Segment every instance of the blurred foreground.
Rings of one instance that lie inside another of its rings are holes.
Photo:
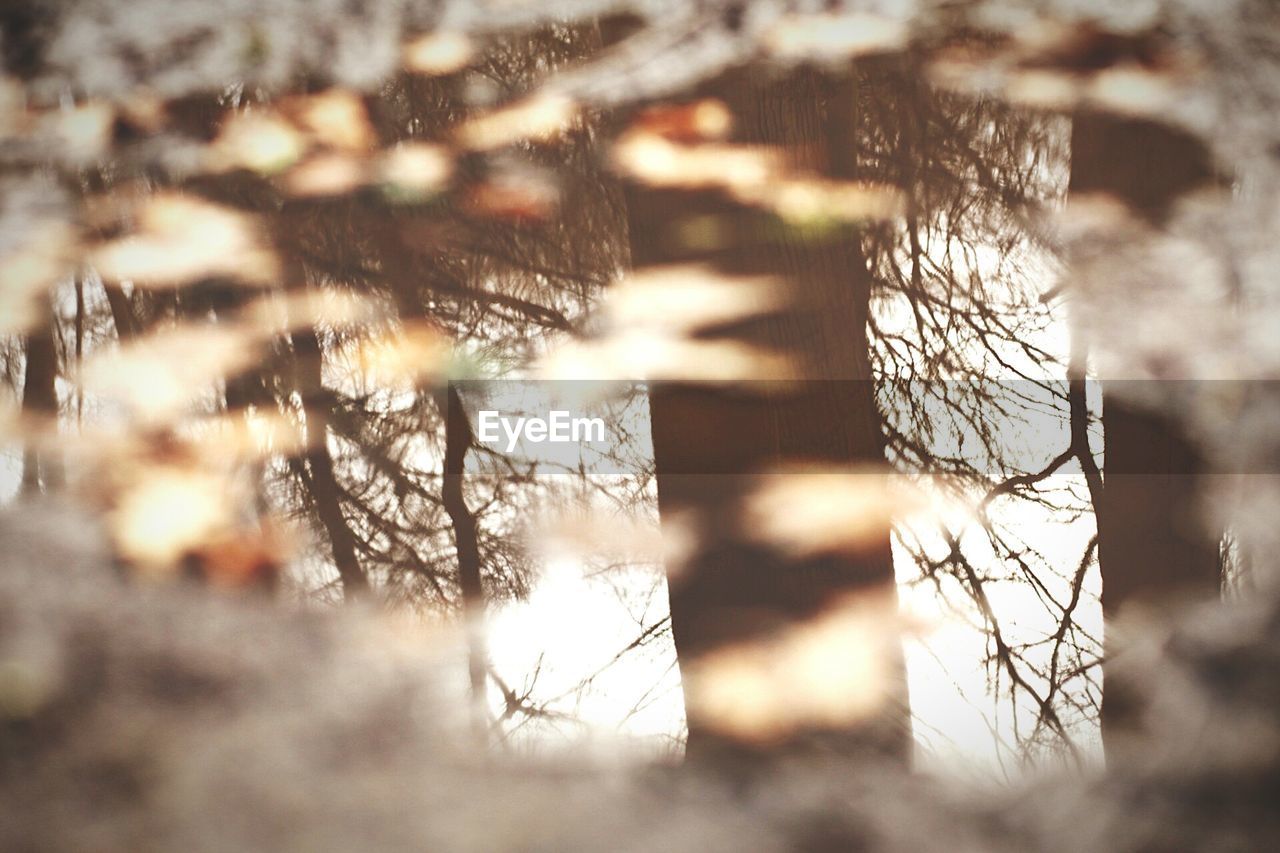
[[[141,589],[120,580],[83,517],[40,507],[3,516],[0,536],[7,563],[0,582],[0,843],[8,851],[64,850],[761,850],[994,851],[1267,850],[1280,843],[1275,794],[1280,781],[1280,605],[1267,597],[1190,615],[1178,628],[1152,636],[1141,660],[1159,722],[1132,757],[1107,772],[1041,777],[1014,790],[959,789],[886,765],[819,757],[781,760],[766,772],[727,776],[706,767],[632,769],[561,761],[526,762],[483,756],[472,750],[422,632],[390,642],[405,626],[370,612],[285,615],[257,600],[230,597],[187,586]]]
[[[0,18],[0,489],[0,526],[0,846],[7,850],[351,849],[1256,850],[1280,848],[1280,466],[1280,18],[1270,0],[810,2],[806,0],[566,0],[562,3],[254,0],[71,0],[19,4]],[[600,426],[594,437],[554,447],[531,432],[494,442],[482,413],[543,417],[558,409]],[[929,762],[957,729],[971,752],[987,748],[1008,784],[964,786]],[[559,577],[595,584],[593,594],[546,595]],[[943,731],[949,710],[972,702],[974,726]],[[649,740],[600,744],[596,723]]]

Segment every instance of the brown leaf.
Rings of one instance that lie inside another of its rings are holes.
[[[694,142],[723,139],[727,137],[733,126],[732,114],[724,103],[716,99],[703,99],[687,104],[657,106],[649,108],[640,113],[632,126],[634,131],[656,135],[675,142]]]
[[[878,15],[854,12],[848,13],[788,16],[775,23],[765,36],[765,48],[774,55],[784,58],[809,61],[839,60],[857,56],[899,50],[907,44],[909,31],[905,22]]]
[[[117,506],[109,515],[110,528],[122,556],[136,564],[142,574],[148,576],[168,576],[175,570],[177,560],[185,553],[226,534],[233,520],[232,485],[223,477],[200,470],[163,466],[153,466],[141,472],[119,497]]]
[[[309,133],[314,144],[324,147],[355,153],[367,152],[376,145],[377,139],[364,102],[358,94],[350,90],[335,88],[313,95],[297,96],[284,100],[280,106],[282,112],[294,119],[300,127]]]
[[[212,171],[227,171],[241,168],[267,175],[280,172],[297,162],[307,150],[308,143],[301,133],[289,122],[271,109],[233,112],[225,119],[219,134],[210,147],[206,159],[206,168]]]
[[[578,114],[579,105],[568,96],[543,91],[492,112],[465,122],[456,132],[455,137],[463,147],[481,151],[497,149],[520,141],[549,142],[557,138],[568,129]]]
[[[26,238],[0,255],[0,335],[24,331],[40,319],[40,297],[73,269],[77,253],[77,234],[69,223],[54,218],[28,222]]]
[[[449,31],[438,31],[418,37],[405,45],[402,56],[405,67],[408,71],[428,76],[438,76],[453,73],[466,67],[475,55],[474,43],[464,33]]]
[[[782,167],[777,153],[763,148],[715,143],[692,145],[678,144],[655,133],[645,132],[629,132],[617,141],[613,150],[613,162],[623,173],[651,186],[686,189],[725,188],[745,191],[750,188],[763,186]]]
[[[344,195],[358,189],[366,183],[369,173],[366,163],[350,155],[338,153],[322,153],[308,159],[290,170],[283,178],[284,189],[291,195],[302,197],[328,197]]]
[[[513,172],[497,175],[470,188],[465,201],[468,211],[475,215],[509,221],[529,223],[543,221],[555,214],[559,200],[559,192],[557,187],[547,176],[533,172]]]
[[[131,281],[142,286],[161,287],[178,286],[207,277],[224,277],[254,284],[266,284],[278,280],[280,273],[278,261],[273,251],[260,243],[258,236],[263,230],[255,218],[230,208],[171,192],[164,192],[146,199],[138,212],[137,233],[101,245],[91,254],[90,263],[109,281]]]
[[[605,301],[605,312],[612,326],[619,329],[642,327],[660,329],[668,333],[689,335],[703,328],[736,322],[778,310],[788,302],[781,282],[774,278],[730,276],[703,265],[677,265],[641,269],[610,288]]]
[[[863,469],[781,472],[763,477],[758,489],[747,498],[742,519],[743,529],[756,539],[798,556],[832,553],[855,553],[884,546],[894,519],[923,508],[926,504],[922,496],[902,480],[877,467]]]
[[[105,351],[86,360],[81,376],[87,391],[127,403],[137,415],[148,421],[167,420],[179,414],[192,400],[208,391],[219,380],[252,364],[257,355],[253,340],[244,331],[228,327],[186,326],[144,337],[117,350]]]
[[[386,192],[397,200],[418,201],[429,198],[443,191],[453,176],[454,166],[453,159],[447,149],[442,146],[426,143],[402,143],[385,152],[377,164],[377,175]]]
[[[892,593],[870,593],[847,598],[822,614],[773,638],[726,647],[688,665],[683,672],[690,711],[733,737],[761,743],[774,742],[800,730],[845,728],[877,714],[894,691],[892,659],[902,629]]]

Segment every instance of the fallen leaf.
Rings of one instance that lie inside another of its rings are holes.
[[[634,131],[656,135],[675,142],[696,142],[722,139],[727,137],[733,126],[733,118],[729,109],[722,101],[715,99],[704,99],[686,104],[655,106],[642,111],[632,126]]]
[[[453,158],[443,146],[426,143],[402,143],[392,148],[383,155],[377,166],[377,175],[386,192],[396,199],[408,201],[420,201],[436,195],[445,189],[453,175],[454,167]]]
[[[310,158],[291,169],[284,177],[284,188],[291,195],[302,197],[328,197],[344,195],[355,191],[366,183],[368,176],[368,168],[362,160],[341,153],[323,153]]]
[[[140,474],[119,497],[117,506],[109,515],[110,528],[123,557],[134,562],[143,576],[167,576],[175,570],[178,559],[188,551],[224,535],[232,520],[231,489],[225,478],[203,471],[163,466],[153,466]]]
[[[0,255],[0,335],[23,332],[40,319],[40,299],[61,279],[73,271],[77,253],[77,233],[69,223],[54,218],[27,222],[25,238]]]
[[[645,132],[630,132],[619,139],[613,150],[614,163],[622,173],[652,186],[662,188],[698,189],[719,187],[744,191],[754,187],[762,187],[782,167],[777,152],[758,147],[713,143],[693,145],[678,144],[655,133]]]
[[[605,299],[605,314],[616,328],[650,327],[665,330],[670,333],[688,334],[707,327],[735,322],[775,311],[785,306],[787,301],[781,281],[768,277],[728,276],[704,265],[678,265],[648,268],[637,271],[609,289]]]
[[[113,351],[106,351],[87,359],[81,374],[85,390],[126,404],[145,421],[167,420],[178,414],[198,396],[208,392],[216,382],[252,364],[258,358],[254,342],[243,331],[223,326],[186,326],[146,336]]]
[[[559,200],[558,187],[549,177],[541,173],[529,171],[514,171],[496,175],[469,188],[465,200],[468,211],[475,215],[516,222],[537,222],[550,218],[556,211]]]
[[[745,499],[741,528],[755,539],[798,557],[829,553],[856,553],[885,547],[895,519],[928,506],[919,493],[899,478],[877,467],[842,471],[820,470],[775,473],[763,476],[757,489]]]
[[[435,327],[426,323],[409,323],[398,329],[361,340],[348,348],[348,353],[371,385],[396,388],[415,385],[427,378],[440,375],[449,362],[452,350],[448,339]]]
[[[438,76],[453,73],[466,67],[475,55],[475,48],[470,38],[462,33],[451,31],[438,31],[418,37],[405,45],[402,56],[405,67],[408,71],[428,76]]]
[[[846,728],[870,718],[882,709],[894,693],[896,675],[892,664],[901,631],[894,595],[887,593],[871,593],[849,597],[813,619],[766,639],[729,646],[682,666],[690,711],[722,732],[743,740],[762,743],[775,742],[796,731]]]
[[[457,129],[456,138],[463,147],[483,151],[496,149],[521,141],[547,142],[553,140],[567,130],[578,114],[579,107],[575,101],[565,95],[551,92],[540,92],[492,112],[467,121]]]
[[[288,98],[281,103],[280,110],[295,120],[299,126],[309,133],[314,144],[324,147],[355,153],[367,152],[376,145],[377,139],[364,102],[358,94],[350,90],[335,88],[317,94]]]
[[[255,218],[230,208],[166,191],[144,200],[138,213],[138,230],[133,234],[101,245],[90,255],[90,262],[104,279],[111,281],[131,281],[139,285],[157,287],[178,286],[204,278],[223,277],[254,284],[266,284],[276,281],[280,274],[278,261],[273,251],[260,243],[258,236],[262,228]]]
[[[764,44],[769,52],[781,58],[810,61],[827,61],[902,49],[907,44],[909,31],[905,22],[882,16],[857,12],[849,13],[788,16],[775,23],[765,35]]]
[[[226,119],[218,136],[210,146],[206,160],[206,168],[212,171],[227,171],[241,168],[267,175],[283,171],[300,159],[308,147],[303,135],[290,123],[274,111],[264,110],[234,112]]]

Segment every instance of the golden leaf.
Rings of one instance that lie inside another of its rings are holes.
[[[284,188],[290,194],[302,197],[320,197],[344,195],[361,187],[367,180],[368,170],[364,162],[348,155],[336,153],[322,153],[303,162],[289,171],[284,178]]]
[[[322,146],[350,152],[364,152],[374,147],[377,139],[364,102],[355,92],[346,89],[334,88],[317,94],[290,98],[281,104],[281,110],[294,118],[302,128],[309,132],[314,142]]]
[[[157,287],[181,285],[207,277],[225,277],[255,284],[268,284],[278,279],[280,272],[275,253],[260,244],[257,235],[261,228],[253,217],[230,208],[167,191],[143,201],[138,217],[139,230],[132,235],[106,243],[91,254],[90,262],[106,280],[115,281],[128,280],[140,285]]]
[[[451,355],[451,347],[447,338],[435,327],[426,323],[410,323],[397,330],[360,341],[347,350],[370,384],[385,387],[397,387],[412,386],[425,379],[439,375],[447,365]]]
[[[825,553],[851,553],[887,546],[889,529],[896,518],[923,508],[927,504],[920,494],[899,478],[877,467],[840,471],[822,470],[783,472],[764,476],[758,489],[747,497],[742,520],[743,529],[756,539],[799,557]]]
[[[811,61],[833,60],[901,49],[908,42],[909,30],[903,21],[866,13],[846,13],[793,16],[781,18],[765,35],[765,48],[776,56],[791,59]]]
[[[544,91],[482,116],[467,121],[456,131],[456,138],[462,146],[476,150],[492,150],[524,140],[542,142],[551,141],[567,130],[578,114],[579,105],[566,95]]]
[[[384,154],[377,166],[378,178],[394,197],[414,201],[425,199],[437,194],[445,188],[452,177],[454,168],[453,159],[443,146],[425,143],[402,143],[392,148]]]
[[[207,472],[166,466],[152,466],[138,476],[119,497],[118,505],[109,515],[110,527],[122,555],[136,563],[143,574],[164,575],[173,571],[176,562],[184,553],[220,536],[232,522],[231,485],[224,478]]]
[[[252,364],[257,356],[254,344],[243,332],[226,327],[204,326],[187,326],[147,336],[113,351],[105,352],[88,359],[81,374],[87,391],[126,402],[138,415],[148,420],[160,420],[174,416],[197,396],[208,391],[217,381]]]
[[[219,134],[208,150],[206,167],[214,171],[225,171],[241,168],[268,175],[282,171],[295,163],[307,150],[307,142],[295,127],[275,112],[254,110],[234,113],[225,121]]]
[[[610,288],[605,299],[605,310],[612,323],[620,328],[641,326],[664,329],[670,332],[687,333],[711,326],[736,322],[780,309],[786,304],[785,290],[779,280],[764,276],[750,277],[727,276],[705,265],[678,265],[642,269]]]
[[[46,114],[41,123],[45,131],[59,143],[68,157],[75,162],[86,162],[104,158],[110,146],[116,110],[109,104],[98,102],[90,102],[67,109],[59,109]]]
[[[39,298],[72,270],[76,253],[76,232],[68,223],[53,219],[28,222],[26,239],[0,255],[0,335],[24,331],[39,320]]]
[[[724,139],[733,127],[733,118],[729,109],[722,101],[715,99],[703,99],[687,104],[665,105],[648,108],[638,116],[632,128],[636,132],[656,135],[669,140],[680,142],[693,142]]]
[[[722,340],[692,340],[654,329],[635,329],[596,340],[574,341],[553,349],[539,363],[539,373],[543,378],[570,380],[682,380],[714,383],[769,379],[795,379],[796,372],[792,361],[783,355],[736,341]]]
[[[617,141],[613,151],[614,162],[621,172],[651,186],[690,189],[721,187],[746,191],[750,188],[763,186],[779,170],[780,162],[777,153],[758,147],[711,143],[694,145],[678,144],[652,132],[630,132]]]
[[[850,726],[876,715],[893,693],[895,674],[891,663],[901,630],[893,594],[853,595],[815,618],[768,639],[738,644],[716,651],[684,667],[685,688],[691,711],[723,732],[744,740],[767,743],[803,729],[832,729]]]
[[[449,31],[438,31],[418,37],[405,45],[402,56],[405,67],[408,71],[429,76],[436,76],[449,74],[465,68],[475,54],[475,48],[472,42],[465,34]]]

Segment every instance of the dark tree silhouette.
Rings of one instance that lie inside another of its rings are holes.
[[[872,279],[856,228],[841,227],[814,235],[710,196],[636,188],[628,197],[632,263],[636,266],[678,262],[710,262],[727,275],[774,276],[790,304],[786,311],[741,328],[713,330],[721,335],[784,354],[796,362],[800,383],[772,383],[769,376],[728,389],[689,383],[658,383],[651,392],[652,424],[660,510],[669,520],[693,514],[701,537],[695,553],[670,582],[672,629],[681,666],[689,672],[724,647],[795,627],[846,594],[892,591],[894,579],[888,528],[863,543],[857,553],[791,557],[751,541],[751,531],[742,530],[740,498],[751,488],[753,475],[791,464],[838,466],[884,463],[881,422],[874,398],[866,332]],[[741,142],[761,146],[796,166],[826,170],[834,179],[856,178],[854,77],[805,71],[770,79],[768,72],[753,68],[730,72],[704,89],[730,105]],[[841,743],[841,749],[873,749],[905,760],[909,753],[910,730],[901,658],[889,663],[893,681],[885,709],[872,719],[838,732],[800,731],[793,739],[819,738]],[[719,217],[729,238],[723,245],[707,248],[678,244],[672,229],[674,214]],[[689,755],[743,747],[688,702]]]
[[[1220,536],[1205,527],[1202,510],[1206,465],[1201,455],[1176,418],[1144,408],[1116,386],[1104,376],[1104,485],[1094,499],[1099,541],[1104,617],[1112,622],[1129,607],[1166,605],[1188,598],[1207,598],[1217,595],[1221,587]],[[1151,122],[1087,113],[1077,116],[1073,128],[1070,191],[1074,194],[1105,193],[1120,199],[1152,227],[1159,228],[1180,196],[1215,183],[1215,173],[1206,147],[1192,136]],[[1101,714],[1102,733],[1110,755],[1141,723],[1141,707],[1121,668],[1104,666],[1105,681]],[[1113,658],[1124,650],[1121,643],[1107,639],[1107,658]]]

